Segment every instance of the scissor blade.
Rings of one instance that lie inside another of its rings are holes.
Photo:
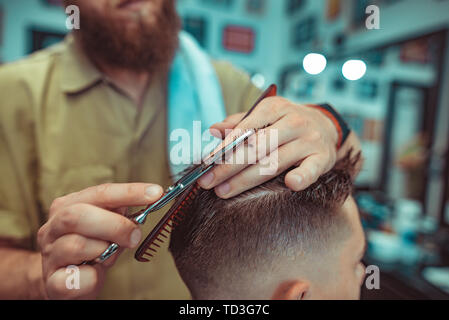
[[[210,155],[203,160],[203,162],[207,165],[214,165],[218,160],[222,159],[225,154],[237,147],[253,134],[254,134],[256,130],[250,129],[243,134],[220,149]]]
[[[187,175],[186,175],[179,180],[176,184],[168,188],[165,194],[157,201],[142,211],[135,215],[135,221],[139,223],[143,223],[147,215],[152,212],[159,210],[167,204],[172,200],[177,197],[183,192],[191,185],[195,182],[204,174],[210,170],[213,167],[211,166],[205,168],[201,165],[191,170]]]
[[[243,134],[220,149],[206,157],[201,164],[194,168],[176,182],[173,186],[169,187],[167,191],[159,200],[136,215],[136,222],[140,217],[140,220],[144,221],[147,214],[158,210],[165,206],[165,205],[178,196],[187,188],[194,183],[214,166],[218,160],[222,159],[227,153],[237,147],[256,132],[254,129],[250,129]],[[276,95],[276,85],[271,85],[260,97],[246,114],[243,119],[247,117],[262,100],[267,97]]]

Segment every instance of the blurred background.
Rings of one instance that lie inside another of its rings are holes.
[[[213,58],[228,60],[249,73],[254,84],[262,88],[272,83],[277,83],[283,96],[298,102],[329,102],[340,112],[362,140],[365,165],[357,181],[356,195],[369,244],[365,264],[378,266],[381,273],[380,290],[364,289],[362,297],[366,299],[449,299],[449,155],[448,151],[449,123],[449,0],[179,0],[178,8],[183,20],[183,28],[192,34]],[[7,63],[62,40],[67,32],[64,12],[58,0],[0,0],[0,63]]]

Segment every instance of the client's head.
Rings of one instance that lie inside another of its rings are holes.
[[[351,195],[355,160],[348,156],[337,164],[333,169],[304,191],[296,192],[289,190],[284,183],[285,175],[279,176],[251,190],[227,200],[220,199],[211,191],[201,190],[191,206],[187,210],[185,219],[172,233],[170,248],[179,272],[195,299],[358,299],[365,272],[362,262],[365,246],[365,239],[356,205]]]

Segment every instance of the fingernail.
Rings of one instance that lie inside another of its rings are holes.
[[[159,186],[154,186],[154,185],[146,188],[145,192],[146,196],[153,198],[159,195],[161,190]]]
[[[201,177],[199,181],[200,185],[206,188],[207,187],[211,184],[214,178],[214,173],[212,172],[210,172]]]
[[[131,248],[132,248],[136,247],[139,243],[142,235],[140,229],[136,229],[131,233],[130,240],[130,244]]]
[[[228,183],[224,183],[220,185],[216,188],[217,195],[218,194],[220,196],[224,196],[228,194],[230,192],[231,188],[230,184]]]

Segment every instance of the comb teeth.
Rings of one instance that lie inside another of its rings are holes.
[[[142,243],[135,253],[136,260],[143,262],[147,262],[151,260],[157,252],[158,248],[161,248],[161,244],[164,243],[165,239],[168,239],[170,234],[176,226],[180,224],[185,216],[184,208],[192,203],[200,188],[196,183],[186,191],[186,196],[178,199],[173,206],[161,220]]]

